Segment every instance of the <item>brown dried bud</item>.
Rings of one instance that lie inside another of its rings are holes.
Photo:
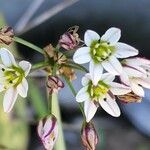
[[[134,103],[132,102],[140,103],[142,101],[142,97],[139,96],[132,92],[126,94],[124,95],[120,95],[116,97],[120,98],[118,99],[125,103]]]
[[[67,50],[73,50],[74,49],[79,45],[80,41],[79,35],[77,33],[79,27],[77,26],[73,26],[75,27],[72,27],[66,32],[61,36],[59,42],[60,46]]]
[[[96,148],[97,143],[98,145],[98,136],[93,123],[89,122],[90,123],[84,123],[82,128],[81,135],[82,142],[86,149],[87,150],[95,150]]]
[[[52,45],[53,44],[50,44],[45,47],[44,48],[45,51],[47,55],[51,58],[53,58],[55,53],[54,48]]]
[[[56,117],[53,115],[49,115],[51,116],[47,116],[39,121],[37,129],[38,133],[39,136],[46,150],[52,150],[57,139],[58,135],[58,125]]]
[[[62,74],[66,76],[70,81],[72,81],[76,79],[76,77],[74,69],[70,68],[71,67],[62,66],[59,70],[60,74]]]
[[[56,76],[48,76],[47,87],[50,95],[51,94],[57,92],[59,92],[57,91],[64,87],[64,83]]]
[[[0,31],[0,44],[4,44],[9,45],[12,41],[13,35],[14,37],[13,29],[10,27],[3,27],[5,28],[1,28]]]

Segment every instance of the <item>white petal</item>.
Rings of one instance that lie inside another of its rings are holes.
[[[76,97],[76,101],[78,102],[82,102],[86,100],[89,100],[90,98],[90,97],[87,91],[88,86],[84,86],[86,87],[81,88],[77,94]]]
[[[6,91],[6,92],[4,96],[3,104],[4,112],[10,112],[14,105],[16,101],[18,93],[17,92],[16,88],[12,87],[10,88]]]
[[[102,80],[106,83],[110,83],[111,82],[115,79],[115,75],[113,75],[109,73],[104,73],[101,78],[101,80]]]
[[[106,100],[100,100],[99,102],[101,106],[106,112],[114,117],[119,117],[121,113],[118,105],[115,100],[116,99],[112,99],[108,94]]]
[[[150,60],[144,58],[138,57],[134,57],[136,58],[131,58],[125,59],[127,65],[132,66],[137,66],[150,65]]]
[[[136,68],[128,66],[124,66],[123,68],[123,72],[124,72],[130,77],[141,77],[146,76],[146,74],[145,70],[140,67],[136,66]]]
[[[122,67],[119,61],[113,56],[111,56],[108,61],[106,61],[102,62],[102,66],[103,66],[105,70],[112,74],[116,75],[120,75],[122,72]]]
[[[47,118],[43,128],[44,132],[43,136],[47,135],[49,132],[52,126],[52,118],[50,116],[48,119]]]
[[[144,97],[144,92],[143,88],[136,83],[132,82],[131,83],[131,87],[133,91],[133,92],[139,96]]]
[[[122,74],[119,76],[121,81],[121,83],[125,84],[123,85],[128,85],[129,86],[130,85],[130,81],[128,76],[124,70],[123,70]]]
[[[122,84],[116,83],[117,82],[112,82],[111,85],[110,91],[115,95],[123,95],[128,93],[131,92],[131,88]]]
[[[84,37],[84,41],[86,45],[90,47],[92,42],[95,41],[99,40],[100,38],[99,34],[95,33],[97,32],[91,30],[87,30],[85,33]]]
[[[101,40],[106,41],[110,43],[110,45],[112,45],[116,44],[119,40],[121,36],[121,30],[117,28],[113,27],[111,28],[109,28],[101,38]]]
[[[8,52],[10,51],[5,48],[0,48],[0,54],[2,62],[6,67],[11,67],[9,66],[15,65],[16,67],[16,63],[14,57],[11,53],[12,52]]]
[[[31,63],[27,61],[21,61],[20,63],[19,61],[19,66],[25,71],[25,75],[26,77],[29,73],[31,68]]]
[[[94,116],[96,112],[98,107],[92,102],[92,101],[88,100],[84,102],[84,110],[86,118],[86,122],[89,122]]]
[[[82,81],[81,81],[83,86],[87,86],[90,80],[86,75],[83,77],[82,76]]]
[[[80,48],[74,53],[73,58],[74,62],[79,64],[83,64],[89,62],[91,59],[90,52],[90,48],[88,47],[82,47]]]
[[[89,70],[93,84],[96,85],[97,85],[97,84],[101,77],[103,70],[103,68],[101,64],[95,64],[92,60],[90,61]]]
[[[133,56],[138,55],[139,51],[133,47],[124,43],[119,42],[115,45],[116,51],[115,57],[116,56],[118,58],[125,58]]]
[[[150,82],[149,78],[138,78],[136,79],[135,79],[137,83],[146,88],[150,89]]]
[[[22,81],[17,87],[18,94],[24,98],[27,96],[28,86],[28,85],[27,81],[24,77]]]

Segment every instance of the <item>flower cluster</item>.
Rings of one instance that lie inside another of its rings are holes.
[[[100,37],[95,31],[89,30],[85,31],[84,40],[86,46],[79,48],[74,54],[73,58],[74,62],[80,64],[89,63],[89,72],[82,78],[82,82],[83,88],[77,93],[76,98],[76,102],[84,102],[84,111],[86,118],[87,123],[92,119],[96,112],[99,105],[108,113],[117,118],[120,114],[120,110],[115,100],[116,96],[120,99],[125,102],[139,102],[144,95],[144,91],[142,87],[150,88],[150,61],[143,58],[135,57],[132,57],[138,55],[139,51],[133,47],[121,42],[118,42],[121,36],[121,30],[117,28],[113,27],[104,32],[106,33]],[[115,76],[119,76],[121,83],[114,82]],[[130,99],[128,100],[128,96]]]

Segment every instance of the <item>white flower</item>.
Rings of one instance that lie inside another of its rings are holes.
[[[5,48],[1,48],[0,51],[0,55],[2,62],[2,64],[0,64],[0,92],[2,91],[6,91],[4,97],[3,103],[4,111],[6,112],[10,112],[17,98],[18,94],[23,97],[27,97],[28,85],[26,78],[25,78],[28,74],[31,68],[31,64],[29,62],[25,61],[22,61],[18,63],[20,64],[16,64],[15,60],[12,54]]]
[[[122,67],[120,63],[117,58],[126,58],[132,56],[134,56],[138,54],[138,50],[124,43],[118,42],[121,36],[121,30],[117,28],[111,27],[113,28],[108,29],[105,33],[100,39],[100,37],[97,33],[91,30],[87,30],[85,33],[84,37],[84,41],[86,45],[85,47],[82,47],[78,49],[75,53],[73,57],[74,62],[79,63],[77,64],[82,64],[90,62],[89,69],[91,71],[89,71],[94,82],[94,84],[98,84],[97,83],[101,77],[102,71],[103,73],[103,68],[107,71],[115,75],[117,75],[121,74],[122,70]]]
[[[120,116],[120,110],[115,100],[115,96],[113,95],[122,95],[130,92],[131,90],[130,88],[124,85],[115,82],[111,82],[114,80],[115,76],[109,73],[105,73],[103,74],[102,74],[101,78],[95,86],[95,83],[94,85],[90,75],[91,74],[86,74],[82,79],[82,84],[83,86],[77,94],[76,97],[76,101],[79,102],[84,102],[84,110],[86,118],[87,123],[88,122],[92,119],[96,112],[99,105],[100,104],[103,109],[108,113],[113,116],[116,117]]]
[[[125,84],[131,87],[132,91],[137,95],[141,97],[144,97],[144,92],[143,87],[146,88],[150,89],[150,60],[144,59],[145,58],[136,57],[135,58],[131,58],[123,60],[122,65],[123,63],[123,71],[121,75],[120,76],[121,81]]]

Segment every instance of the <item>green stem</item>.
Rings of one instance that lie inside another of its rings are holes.
[[[26,46],[42,54],[44,54],[44,53],[43,49],[27,41],[23,39],[18,37],[14,37],[13,40],[16,42]]]
[[[33,67],[30,69],[35,70],[48,66],[49,66],[49,62],[41,62],[37,63],[31,66]]]
[[[62,122],[61,117],[59,104],[58,99],[58,95],[55,93],[53,93],[52,96],[52,114],[54,114],[58,121],[59,127],[59,135],[55,145],[55,150],[66,150],[66,145],[65,144],[63,130],[62,126]]]
[[[65,76],[63,76],[69,87],[75,97],[76,97],[77,94],[72,84],[69,79]],[[79,105],[80,111],[81,111],[84,118],[85,119],[86,118],[85,115],[82,103],[79,103]]]

